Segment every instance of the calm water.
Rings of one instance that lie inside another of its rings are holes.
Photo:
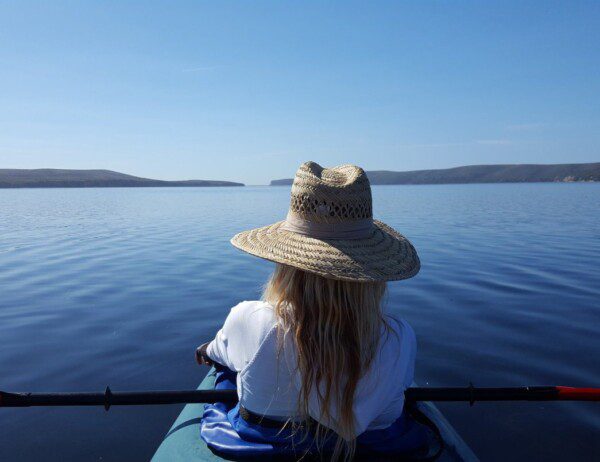
[[[235,250],[227,241],[235,232],[285,217],[289,188],[256,187],[241,189],[92,189],[0,190],[0,389],[37,391],[102,390],[108,383],[114,390],[195,388],[206,371],[193,363],[194,348],[212,337],[232,305],[243,299],[256,299],[272,265]],[[422,258],[422,271],[415,279],[390,285],[389,309],[411,321],[420,340],[416,375],[420,384],[500,386],[559,384],[578,386],[600,385],[600,184],[522,184],[514,185],[394,186],[374,187],[375,214],[412,239]],[[0,460],[94,461],[148,460],[180,410],[179,406],[120,409],[42,409],[0,410]],[[500,404],[447,404],[440,408],[483,460],[600,460],[600,406],[592,403]]]

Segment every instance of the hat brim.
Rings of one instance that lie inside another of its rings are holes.
[[[242,232],[234,236],[230,241],[234,246],[252,255],[271,261],[291,266],[332,279],[355,281],[387,281],[407,279],[416,275],[420,268],[420,263],[416,250],[408,239],[384,223],[374,220],[373,230],[368,237],[360,239],[317,239],[280,228],[286,221],[281,221],[271,225]]]

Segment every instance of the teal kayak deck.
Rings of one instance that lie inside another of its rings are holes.
[[[199,424],[204,411],[204,404],[194,404],[187,404],[170,429],[153,457],[151,462],[203,462],[223,460],[211,452],[200,436]],[[475,462],[479,460],[437,408],[432,403],[419,403],[419,408],[436,424],[439,429],[445,444],[445,448],[437,461],[442,462]],[[215,372],[212,368],[200,385],[197,389],[214,389]]]

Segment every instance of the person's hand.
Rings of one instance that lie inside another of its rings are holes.
[[[213,364],[212,360],[210,359],[206,353],[206,348],[207,350],[208,343],[205,343],[197,348],[195,353],[196,361],[199,365],[201,365],[212,366]]]

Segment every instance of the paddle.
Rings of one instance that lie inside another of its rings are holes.
[[[108,386],[104,393],[98,392],[54,393],[13,393],[0,391],[0,407],[61,406],[103,406],[107,410],[114,405],[146,405],[223,402],[234,403],[238,401],[237,392],[233,390],[154,391],[112,392]],[[405,392],[406,401],[441,401],[468,402],[472,404],[478,401],[600,401],[600,388],[580,388],[556,386],[514,387],[495,388],[471,386],[467,387],[410,387]]]

